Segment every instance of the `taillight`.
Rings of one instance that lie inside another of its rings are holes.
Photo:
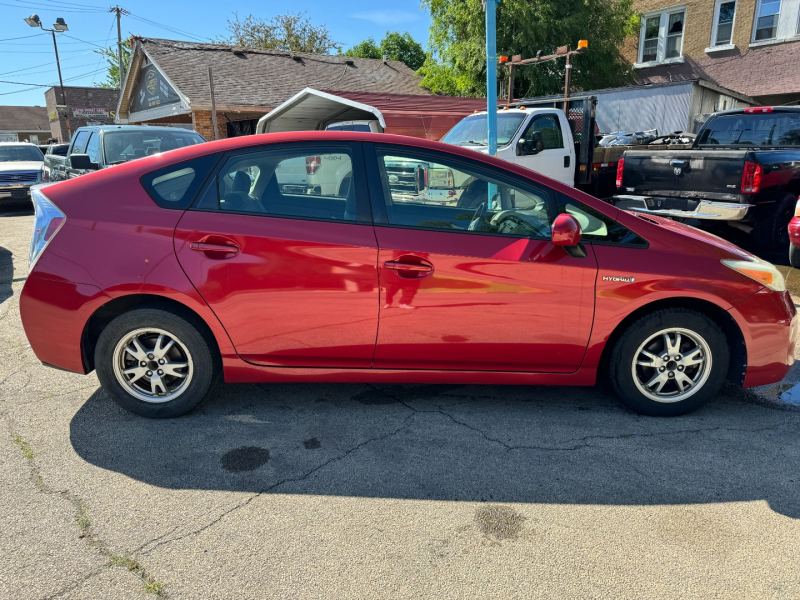
[[[46,182],[48,181],[48,172],[43,168],[40,173],[40,179],[41,181]]]
[[[33,269],[34,265],[49,243],[66,221],[66,215],[60,210],[39,190],[35,188],[31,190],[31,194],[35,210],[35,217],[29,255],[29,270]]]
[[[623,179],[623,173],[625,158],[620,158],[617,164],[616,185],[618,188],[622,187]]]
[[[741,188],[741,193],[746,194],[754,194],[760,191],[761,180],[763,172],[763,168],[760,164],[750,161],[745,162]]]
[[[745,114],[768,113],[773,113],[773,107],[750,107],[743,110]]]
[[[796,204],[794,215],[796,217],[800,217],[800,196]]]
[[[307,174],[315,174],[321,166],[321,156],[306,156],[306,168]]]

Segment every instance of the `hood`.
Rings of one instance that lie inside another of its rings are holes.
[[[643,221],[680,236],[689,240],[709,245],[730,255],[734,258],[751,261],[760,261],[756,256],[732,243],[713,234],[664,217],[649,214],[645,215],[631,211],[619,211],[618,220],[624,225],[628,224],[635,230],[636,221]]]
[[[40,171],[43,165],[43,160],[41,161],[18,161],[0,162],[0,172],[5,173],[11,172],[32,171]]]

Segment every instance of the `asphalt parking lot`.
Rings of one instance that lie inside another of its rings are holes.
[[[116,407],[99,388],[97,380],[42,367],[29,348],[18,316],[18,298],[26,276],[32,211],[23,205],[0,208],[0,473],[0,598],[408,598],[500,598],[603,597],[629,598],[792,597],[800,587],[800,411],[789,402],[796,368],[786,382],[765,390],[745,391],[729,386],[706,408],[679,419],[640,417],[622,408],[605,389],[418,385],[238,385],[218,388],[213,397],[183,419],[155,421],[135,417]],[[791,285],[800,284],[800,274],[787,269]]]

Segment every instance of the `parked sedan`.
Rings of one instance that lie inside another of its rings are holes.
[[[714,236],[662,218],[627,213],[524,168],[459,147],[406,137],[354,132],[298,132],[242,137],[183,148],[35,190],[36,216],[30,254],[30,272],[20,298],[21,319],[34,352],[43,363],[80,374],[96,369],[102,387],[123,408],[146,417],[173,417],[199,404],[220,376],[227,382],[398,382],[559,385],[593,385],[599,377],[608,377],[624,405],[647,415],[677,415],[694,410],[713,397],[726,379],[747,387],[780,381],[793,362],[798,317],[780,273],[770,264]],[[386,167],[399,161],[417,161],[451,171],[460,185],[457,204],[440,205],[397,197]],[[307,157],[333,160],[350,170],[349,185],[323,195],[296,193],[284,183],[285,163]]]
[[[40,181],[43,162],[43,155],[36,145],[25,142],[2,142],[0,146],[0,203],[4,200],[18,201],[30,198],[30,187]]]

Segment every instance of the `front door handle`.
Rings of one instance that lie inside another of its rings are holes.
[[[424,277],[433,273],[433,267],[427,264],[411,263],[393,260],[384,262],[384,267],[387,269],[398,271],[402,277],[404,272],[410,275],[412,272],[414,277]]]
[[[227,254],[233,256],[239,253],[240,249],[238,246],[234,245],[218,244],[214,244],[202,242],[192,242],[190,245],[190,249],[196,251],[207,253],[220,254]]]

